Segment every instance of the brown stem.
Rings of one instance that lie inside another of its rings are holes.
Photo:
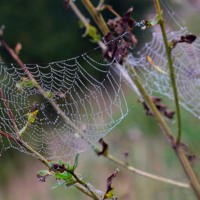
[[[106,4],[106,8],[115,15],[119,18],[121,18],[121,17],[117,12],[113,10],[111,6],[107,5]]]
[[[0,88],[0,96],[1,96],[8,111],[8,113],[12,121],[14,127],[17,135],[19,139],[20,137],[19,131],[13,116],[8,104]]]
[[[81,0],[84,5],[88,11],[91,15],[94,20],[103,34],[104,35],[106,35],[109,31],[110,33],[110,31],[105,22],[102,16],[95,8],[90,1],[91,0]]]
[[[0,135],[1,135],[9,139],[10,140],[11,140],[19,144],[19,145],[24,147],[20,139],[14,137],[8,134],[7,134],[4,132],[0,130]]]

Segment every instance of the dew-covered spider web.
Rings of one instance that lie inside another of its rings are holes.
[[[125,76],[113,67],[113,62],[103,62],[101,48],[97,48],[96,50],[86,53],[74,58],[45,64],[26,64],[25,66],[28,71],[24,70],[19,65],[12,63],[0,63],[0,85],[1,91],[4,96],[0,98],[0,129],[7,134],[16,138],[17,134],[5,103],[6,100],[17,126],[19,131],[23,131],[28,119],[27,114],[32,109],[37,108],[38,112],[34,122],[27,126],[23,134],[23,140],[38,152],[48,159],[73,156],[79,151],[83,151],[95,143],[112,129],[126,116],[128,109],[122,86]],[[158,71],[149,63],[146,56],[149,56],[158,67],[167,73],[169,72],[166,54],[161,32],[157,29],[158,25],[147,29],[152,31],[152,38],[150,42],[146,41],[142,49],[134,54],[129,54],[127,60],[135,69],[149,93],[152,94],[155,92],[173,99],[173,93],[169,76]],[[200,117],[200,105],[199,101],[200,97],[199,89],[200,83],[199,81],[200,75],[199,67],[200,63],[200,40],[198,37],[192,44],[180,43],[172,50],[173,64],[175,71],[177,85],[181,104],[194,115]],[[189,32],[186,27],[179,23],[180,19],[165,1],[161,1],[164,8],[163,14],[168,23],[175,22],[176,30],[168,26],[167,36],[169,42],[182,36]],[[10,140],[3,137],[1,139],[5,149],[12,147],[24,152],[29,153],[28,151]],[[101,59],[92,56],[94,51],[99,51],[98,54]]]
[[[194,115],[197,117],[200,117],[200,92],[199,94],[200,86],[200,39],[198,37],[196,41],[191,44],[183,43],[177,45],[172,51],[173,66],[174,68],[180,103],[184,107]],[[146,55],[151,57],[155,65],[160,67],[163,71],[169,73],[168,61],[167,58],[165,48],[162,37],[162,35],[159,31],[158,33],[154,32],[152,41],[146,44],[139,53],[140,57],[136,59],[131,53],[128,57],[128,61],[135,67],[143,81],[143,85],[148,91],[151,95],[154,92],[167,96],[171,99],[175,98],[172,91],[170,76],[157,70],[152,64],[148,62]],[[188,33],[188,29],[181,29],[183,30],[167,32],[168,39],[169,43],[174,39],[180,39],[184,35]]]
[[[155,93],[169,97],[170,99],[174,99],[173,90],[172,91],[170,76],[166,74],[169,73],[169,69],[167,56],[160,27],[154,27],[150,30],[151,32],[152,38],[150,42],[146,42],[142,48],[137,52],[128,55],[127,61],[132,65],[142,81],[143,85],[150,95]],[[195,41],[191,44],[187,43],[179,43],[171,52],[175,74],[177,87],[179,96],[180,104],[190,112],[197,117],[200,118],[200,39],[198,36]],[[161,1],[161,6],[163,6],[165,15],[163,19],[166,19],[166,28],[168,43],[172,42],[172,40],[180,40],[181,36],[192,33],[184,26],[184,21],[180,21],[180,17],[174,12],[166,1]],[[166,73],[162,73],[157,69],[148,61],[147,56],[148,56],[152,59],[153,63]],[[173,21],[176,28],[170,25]]]
[[[27,71],[25,72],[19,65],[15,64],[0,63],[0,87],[3,95],[0,99],[1,106],[0,109],[0,130],[16,138],[17,136],[12,120],[5,105],[6,100],[18,128],[21,132],[27,122],[28,118],[26,114],[32,109],[38,108],[38,111],[35,120],[30,126],[29,124],[23,134],[23,140],[38,152],[43,155],[48,159],[73,156],[75,153],[83,151],[103,137],[121,121],[127,113],[128,110],[122,88],[122,79],[120,73],[116,74],[111,68],[111,63],[106,64],[95,61],[90,55],[90,53],[86,53],[80,56],[66,60],[44,64],[25,64]],[[8,138],[9,143],[4,141],[4,149],[11,147],[19,149],[21,151],[28,153],[24,148],[15,144]],[[101,57],[102,53],[100,47],[95,51],[99,51],[98,55]]]

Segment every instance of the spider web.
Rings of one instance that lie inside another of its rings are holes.
[[[122,88],[124,74],[112,67],[113,62],[105,64],[95,61],[89,53],[85,53],[80,56],[66,60],[58,61],[45,64],[25,64],[27,69],[41,87],[41,91],[33,84],[26,83],[29,77],[20,66],[12,63],[0,63],[0,84],[1,90],[7,102],[16,122],[18,129],[21,130],[25,125],[27,121],[26,113],[38,104],[39,110],[35,122],[27,128],[22,139],[37,151],[48,159],[73,156],[77,151],[83,151],[103,137],[121,121],[127,113],[128,109]],[[174,61],[173,65],[175,69],[176,80],[181,104],[188,110],[196,116],[200,116],[199,109],[199,67],[200,41],[199,37],[194,43],[190,44],[180,43],[172,51],[172,56]],[[154,68],[147,60],[145,55],[150,56],[155,64],[168,73],[168,67],[165,49],[161,33],[158,31],[152,31],[152,39],[149,43],[145,43],[144,47],[139,51],[137,56],[128,55],[127,60],[135,69],[143,81],[143,84],[150,94],[154,92],[167,96],[173,100],[173,93],[169,76],[161,73]],[[173,21],[180,30],[167,32],[168,41],[170,42],[174,39],[179,39],[188,32],[187,28],[183,28],[178,17],[165,1],[162,1],[165,9],[163,14],[168,14],[169,17],[163,17]],[[0,111],[0,129],[10,135],[16,138],[16,133],[4,102],[0,97],[1,104]],[[11,141],[5,142],[3,137],[2,140],[5,149],[12,147],[24,152],[30,153],[20,146],[16,145]],[[129,86],[134,87],[131,81],[126,80]],[[19,83],[26,86],[19,90]]]
[[[73,156],[75,153],[83,151],[96,142],[105,135],[121,121],[127,113],[128,109],[122,89],[122,79],[120,73],[116,74],[111,68],[111,63],[105,64],[101,64],[93,59],[88,52],[80,56],[66,60],[39,65],[37,64],[26,64],[25,66],[36,81],[41,86],[42,90],[31,83],[28,75],[21,67],[15,64],[0,63],[0,88],[8,104],[18,128],[20,130],[24,127],[27,121],[27,113],[38,104],[39,111],[33,124],[28,126],[23,136],[24,141],[38,152],[43,155],[48,159]],[[0,98],[0,129],[11,136],[16,137],[16,131],[14,127],[3,98]],[[17,145],[8,139],[7,143],[2,136],[2,140],[5,149],[12,147],[29,154],[24,148]],[[100,48],[98,48],[99,52],[101,56]]]
[[[176,83],[178,91],[179,99],[181,105],[195,116],[200,118],[200,101],[199,103],[200,95],[200,39],[198,36],[195,41],[191,44],[185,43],[180,43],[173,49],[171,53],[173,62],[174,71],[176,79]],[[152,58],[154,64],[158,66],[162,70],[169,73],[169,69],[167,56],[163,39],[161,31],[155,27],[151,33],[152,34],[152,38],[150,42],[144,44],[144,46],[137,53],[137,55],[133,54],[129,54],[127,60],[134,68],[138,75],[142,80],[143,85],[150,95],[155,93],[163,95],[168,97],[173,100],[174,98],[173,90],[171,86],[171,81],[169,76],[165,74],[160,72],[156,69],[148,62],[147,57],[148,56]],[[164,8],[163,14],[165,13],[164,19],[169,19],[167,23],[171,23],[171,19],[176,25],[176,31],[172,31],[172,27],[167,24],[167,38],[169,43],[174,39],[179,39],[183,36],[190,33],[187,28],[182,26],[183,21],[179,23],[180,18],[169,6],[166,1],[162,1]]]

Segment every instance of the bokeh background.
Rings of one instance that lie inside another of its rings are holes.
[[[38,1],[12,0],[1,0],[0,5],[0,25],[5,25],[3,38],[13,49],[19,41],[23,47],[20,53],[20,57],[24,63],[45,63],[70,58],[91,50],[98,45],[89,41],[89,37],[82,38],[85,30],[79,27],[78,20],[72,10],[66,10],[63,1],[52,1],[42,0]],[[109,152],[121,160],[126,161],[131,165],[141,170],[178,181],[187,182],[186,178],[180,164],[153,118],[146,116],[142,105],[137,103],[138,97],[124,85],[124,92],[126,96],[129,107],[129,113],[116,128],[113,129],[104,139],[110,146]],[[106,191],[106,178],[118,167],[120,172],[114,180],[115,194],[119,199],[134,200],[174,200],[195,199],[193,192],[188,189],[182,189],[171,185],[146,178],[128,171],[104,158],[95,156],[91,149],[90,149],[81,154],[77,170],[83,177],[85,181],[91,183],[96,188],[102,191]],[[38,182],[36,178],[37,172],[46,168],[36,158],[28,156],[13,149],[9,149],[0,155],[0,200],[57,200],[66,199],[73,200],[89,198],[77,190],[73,188],[66,189],[62,187],[52,190],[52,186],[56,183],[56,179],[49,177],[45,183]],[[182,108],[183,141],[190,146],[191,153],[196,154],[197,158],[192,164],[196,173],[200,176],[200,121]],[[174,0],[173,2],[169,1],[169,3],[179,16],[183,18],[185,24],[192,33],[200,36],[200,5],[198,1]],[[114,10],[123,15],[132,5],[134,9],[132,16],[136,21],[148,18],[156,13],[153,1],[147,0],[135,1],[137,0],[106,0],[106,3],[113,6]],[[151,39],[150,34],[146,35],[145,31],[141,32],[140,28],[135,28],[134,31],[141,45]],[[7,62],[13,61],[9,55],[0,46],[0,54],[3,60]],[[86,17],[91,18],[81,2],[77,0],[75,3]],[[167,121],[175,134],[177,124],[175,120]],[[173,111],[173,101],[163,97],[163,102],[169,106]],[[104,11],[103,14],[106,20],[116,17],[108,11]],[[129,152],[129,158],[126,160],[124,154],[125,150]],[[95,0],[91,2],[96,6],[99,2]],[[91,19],[91,24],[95,24]]]

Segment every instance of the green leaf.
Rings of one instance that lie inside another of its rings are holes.
[[[114,194],[114,189],[111,190],[105,194],[104,199],[112,198]]]
[[[92,37],[93,40],[90,41],[95,42],[97,42],[101,40],[101,35],[97,33],[99,32],[97,31],[96,27],[93,26],[89,24],[90,25],[86,26],[86,30],[84,34],[83,33],[83,37],[86,37],[87,35],[91,37]]]
[[[65,182],[57,183],[51,188],[54,189],[66,183],[68,181],[63,181]]]
[[[78,164],[78,160],[80,153],[79,151],[76,155],[73,167],[73,171],[77,168]]]
[[[74,181],[76,180],[70,179],[68,180],[67,180],[65,185],[68,187],[72,186],[74,184],[78,182]]]
[[[67,170],[72,171],[73,171],[73,168],[71,164],[70,163],[69,161],[67,164]]]
[[[58,164],[61,165],[63,165],[63,163],[61,159],[60,158]]]
[[[71,174],[65,171],[63,172],[64,173],[56,172],[55,176],[59,179],[69,179],[73,176]]]
[[[148,27],[153,26],[157,24],[157,21],[153,20],[149,20],[149,26],[146,27]]]

